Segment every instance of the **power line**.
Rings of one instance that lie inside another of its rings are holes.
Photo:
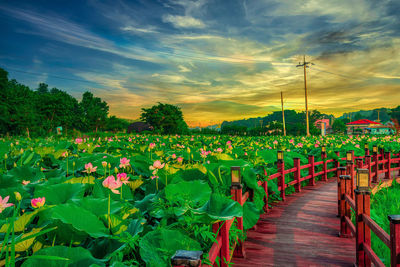
[[[360,79],[348,76],[341,74],[336,73],[324,70],[314,67],[312,68],[318,71],[338,76],[346,79],[353,80],[366,81],[366,79]]]

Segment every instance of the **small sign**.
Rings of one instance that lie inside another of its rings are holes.
[[[57,135],[62,135],[62,126],[60,126],[56,128]]]

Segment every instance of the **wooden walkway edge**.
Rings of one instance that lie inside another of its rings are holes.
[[[339,226],[339,219],[337,215],[337,187],[336,178],[332,178],[327,182],[319,182],[316,186],[303,188],[301,193],[297,193],[287,196],[285,202],[276,203],[268,213],[262,215],[254,230],[248,230],[245,244],[246,258],[233,258],[234,266],[352,266],[355,262],[355,243],[354,238],[338,238]]]

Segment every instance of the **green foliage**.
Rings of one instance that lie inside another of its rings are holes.
[[[340,119],[336,119],[333,123],[332,125],[332,129],[334,132],[335,133],[339,134],[347,132],[346,131],[346,125],[344,121]]]
[[[155,131],[159,132],[163,134],[167,134],[184,133],[188,131],[188,127],[185,121],[184,121],[182,112],[180,108],[176,106],[169,104],[157,103],[159,104],[154,106],[148,109],[144,108],[142,109],[141,120],[145,121],[149,124],[154,127]]]
[[[142,258],[146,263],[146,266],[152,267],[165,266],[169,266],[170,259],[173,254],[179,249],[188,250],[201,250],[200,244],[196,241],[176,230],[157,229],[157,230],[150,232],[144,236],[140,242],[140,254]]]
[[[74,247],[74,248],[62,246],[51,247],[42,249],[37,252],[26,260],[22,266],[25,267],[46,266],[47,267],[57,267],[67,265],[72,267],[89,266],[104,266],[104,263],[100,260],[93,257],[89,251],[81,247]]]

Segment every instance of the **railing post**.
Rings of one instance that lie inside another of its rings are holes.
[[[365,145],[365,156],[369,156],[370,155],[369,146],[367,145]]]
[[[378,178],[379,162],[379,158],[377,152],[374,152],[373,155],[372,159],[375,164],[374,164],[372,172],[373,173],[372,176],[372,181],[373,183],[377,183],[378,182]]]
[[[309,175],[311,175],[310,181],[310,185],[313,186],[315,186],[315,177],[314,172],[315,174],[314,156],[309,154],[308,159],[310,165],[309,170]]]
[[[371,246],[370,230],[368,226],[364,222],[362,218],[363,213],[369,216],[370,212],[370,193],[369,189],[355,189],[356,219],[356,225],[355,223],[356,231],[356,266],[371,266],[371,262],[363,248],[363,243],[367,244],[367,245]]]
[[[367,166],[368,172],[369,170],[369,176],[371,180],[372,178],[371,163],[371,157],[370,155],[366,155],[365,158],[365,163]]]
[[[296,169],[294,173],[294,179],[297,183],[296,182],[295,188],[296,192],[301,192],[301,165],[300,158],[295,158],[293,159],[294,163],[294,166]]]
[[[326,159],[327,157],[326,152],[321,152],[321,158],[323,162],[323,175],[322,179],[323,181],[327,181],[328,180],[327,177],[327,166]]]
[[[390,240],[391,260],[391,266],[394,267],[394,266],[399,267],[400,265],[400,215],[389,215],[388,217],[390,221]]]
[[[342,216],[341,215],[341,197],[343,193],[342,194],[341,187],[340,176],[345,175],[346,171],[346,167],[342,166],[337,168],[337,180],[338,188],[337,192],[338,206],[338,217]]]
[[[354,199],[354,191],[353,181],[350,175],[350,179],[345,179],[345,194],[351,196],[352,199]],[[349,218],[351,218],[351,209],[350,205],[346,200],[345,203],[345,216]],[[346,223],[346,235],[349,237],[351,237],[351,231],[348,225]]]
[[[386,165],[386,169],[387,173],[386,171],[385,176],[386,179],[390,179],[391,177],[391,154],[390,152],[386,152],[385,155],[385,157],[387,161]]]
[[[184,267],[186,266],[201,267],[201,257],[203,253],[202,251],[195,251],[177,250],[173,256],[171,258],[171,265],[174,267]]]
[[[350,177],[351,182],[349,182],[350,190],[349,194],[354,200],[354,185],[355,181],[354,176],[354,163],[352,162],[347,162],[347,173]]]
[[[263,210],[267,213],[269,210],[268,201],[269,201],[268,184],[268,176],[267,172],[264,167],[264,173],[265,179],[262,185],[263,185],[263,188],[265,192],[265,197],[263,198],[265,198]]]
[[[222,240],[221,243],[220,263],[220,266],[222,267],[227,267],[230,259],[229,239],[229,231],[227,223],[227,221],[224,221],[221,227],[221,229],[220,231]]]
[[[284,160],[278,160],[277,165],[278,172],[280,173],[279,181],[281,188],[281,195],[282,201],[285,201],[285,187],[286,189],[285,180],[285,172],[284,174],[285,169],[285,165]]]
[[[242,206],[243,206],[242,190],[243,187],[241,183],[235,183],[232,181],[231,191],[232,199],[237,202]],[[239,240],[238,239],[234,252],[234,256],[240,257],[243,258],[245,254],[244,249],[243,243]],[[239,230],[243,233],[243,217],[236,217],[237,221],[237,226]],[[229,251],[229,228],[228,231],[228,253]],[[232,166],[231,173],[235,170]],[[240,176],[240,168],[238,173],[236,174]],[[239,176],[239,181],[241,181],[240,177]],[[235,174],[231,174],[232,177]],[[230,257],[229,253],[228,254]]]
[[[341,195],[340,200],[340,215],[341,213],[340,222],[340,229],[339,236],[342,237],[350,237],[349,231],[350,231],[347,226],[345,219],[345,217],[347,214],[347,207],[348,205],[345,200],[346,189],[346,185],[347,185],[346,181],[348,181],[352,178],[348,175],[342,175],[338,178],[340,178],[340,191]]]

